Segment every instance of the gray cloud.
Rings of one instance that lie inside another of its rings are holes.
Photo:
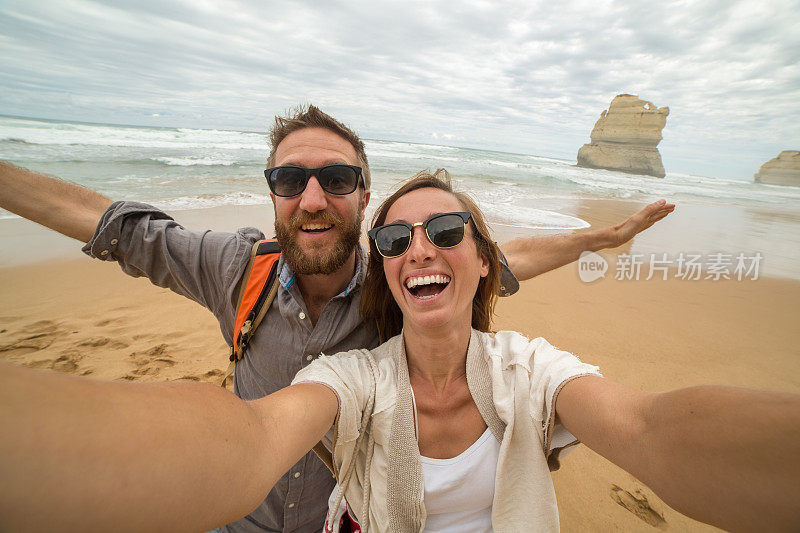
[[[156,125],[264,129],[274,114],[300,102],[313,101],[370,137],[451,144],[573,158],[599,115],[617,93],[627,92],[671,109],[661,148],[667,170],[725,177],[750,177],[759,164],[784,149],[800,149],[800,2],[787,0],[770,2],[664,2],[646,5],[632,0],[599,4],[593,1],[553,2],[343,2],[196,1],[192,2],[74,0],[70,2],[9,0],[0,7],[0,113],[93,121]]]

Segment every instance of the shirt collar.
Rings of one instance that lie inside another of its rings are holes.
[[[363,283],[366,273],[366,265],[368,253],[365,247],[359,242],[356,252],[355,272],[348,285],[345,289],[334,298],[347,296],[357,287]],[[280,260],[280,270],[279,281],[285,290],[289,290],[294,284],[296,279],[296,275],[291,269],[282,257]]]

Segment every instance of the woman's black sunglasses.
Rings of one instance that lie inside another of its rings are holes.
[[[361,167],[343,164],[334,164],[315,168],[309,168],[294,166],[281,166],[265,169],[265,175],[271,192],[277,196],[284,197],[296,196],[304,191],[312,175],[316,176],[319,183],[323,190],[331,194],[344,195],[354,192],[359,184],[362,173]]]
[[[386,258],[391,258],[403,255],[409,248],[413,238],[413,227],[421,225],[429,241],[437,247],[443,249],[455,247],[462,242],[465,232],[465,227],[472,215],[468,212],[453,212],[434,215],[423,222],[412,224],[404,222],[397,222],[372,228],[368,233],[369,238],[373,241],[380,255]]]

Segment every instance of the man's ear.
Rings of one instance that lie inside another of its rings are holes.
[[[360,219],[361,223],[362,222],[364,221],[366,208],[369,202],[371,195],[370,191],[366,190],[363,195],[362,200]]]
[[[277,221],[277,211],[276,198],[274,194],[270,193],[269,195],[271,202],[273,205],[273,209],[274,221]]]

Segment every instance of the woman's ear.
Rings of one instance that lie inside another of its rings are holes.
[[[489,271],[489,260],[486,256],[485,254],[481,253],[480,255],[481,259],[481,263],[480,274],[481,277],[485,277],[488,275]]]

